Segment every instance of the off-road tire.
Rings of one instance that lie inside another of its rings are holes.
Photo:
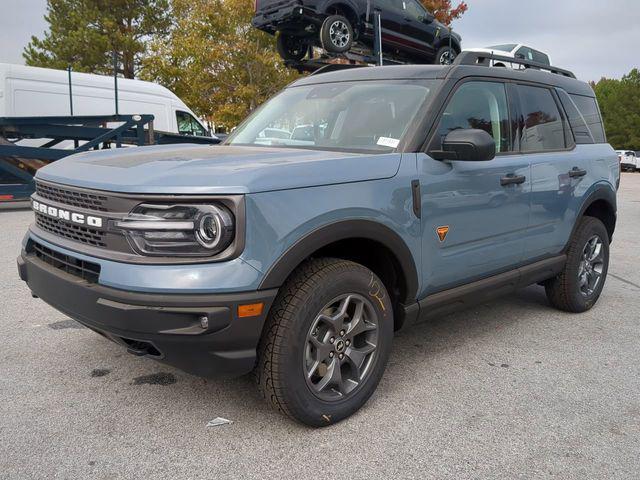
[[[282,59],[288,61],[301,61],[307,54],[309,50],[309,46],[303,38],[279,32],[276,38],[276,49]]]
[[[451,47],[445,45],[438,50],[434,59],[434,64],[439,65],[449,65],[454,61],[458,54],[453,46]],[[449,63],[443,63],[443,59],[447,54],[452,57]]]
[[[592,308],[600,296],[605,282],[609,264],[609,236],[604,224],[597,218],[585,216],[580,221],[571,238],[567,251],[567,260],[563,270],[558,276],[544,283],[547,297],[552,306],[564,311],[578,313],[586,311]],[[602,272],[599,283],[591,294],[585,296],[580,290],[580,283],[578,277],[580,265],[583,260],[583,250],[586,244],[595,234],[602,240],[603,258]]]
[[[341,15],[331,15],[324,20],[320,30],[320,39],[322,46],[327,52],[338,53],[344,53],[352,48],[354,39],[354,31],[353,27],[348,19]],[[338,28],[341,24],[342,28]]]
[[[375,390],[383,374],[391,348],[393,333],[393,308],[388,294],[383,284],[375,274],[360,264],[339,259],[320,258],[305,262],[293,273],[280,290],[269,313],[258,349],[258,360],[254,374],[259,390],[270,405],[284,414],[306,425],[320,427],[331,425],[351,415],[363,406]],[[356,389],[342,399],[327,401],[318,398],[308,385],[304,367],[304,358],[309,329],[324,306],[333,299],[345,293],[354,293],[366,298],[375,309],[378,320],[378,336],[376,354],[372,360],[367,375]]]

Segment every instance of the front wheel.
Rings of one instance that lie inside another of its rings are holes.
[[[320,32],[320,39],[323,47],[326,51],[336,53],[344,53],[352,48],[354,37],[354,31],[352,26],[348,19],[341,15],[331,15],[324,20]]]
[[[316,427],[333,424],[353,414],[365,403],[375,390],[383,374],[390,351],[393,333],[393,312],[388,293],[378,277],[362,265],[339,259],[322,258],[307,262],[296,270],[281,289],[271,309],[258,350],[258,362],[255,373],[259,389],[270,404],[283,413],[302,423]]]
[[[444,65],[451,65],[454,61],[457,56],[457,53],[455,49],[447,45],[442,47],[437,51],[435,59],[435,64]]]
[[[597,218],[585,216],[580,221],[571,239],[567,253],[567,260],[563,271],[556,277],[545,283],[546,294],[551,304],[560,310],[577,313],[586,311],[593,307],[602,292],[608,270],[609,260],[609,240],[608,233],[603,223]]]

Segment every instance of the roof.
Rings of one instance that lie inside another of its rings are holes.
[[[455,64],[450,66],[430,65],[402,65],[350,68],[307,76],[295,82],[290,86],[308,85],[336,82],[375,80],[444,79],[446,78],[455,80],[467,77],[481,77],[534,82],[561,88],[571,94],[583,95],[593,97],[594,93],[588,83],[566,76],[532,68],[517,70],[509,68],[478,65],[461,65]]]
[[[12,78],[28,80],[37,80],[50,83],[68,84],[68,71],[62,70],[21,65],[0,63],[0,86],[5,78]],[[118,77],[118,89],[121,91],[132,91],[154,95],[172,99],[183,103],[175,94],[168,89],[156,83],[133,79],[127,79]],[[72,82],[73,86],[88,86],[108,89],[111,90],[114,88],[114,81],[112,76],[100,75],[72,71]]]

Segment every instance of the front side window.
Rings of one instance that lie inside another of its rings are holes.
[[[183,135],[198,136],[206,136],[206,131],[202,126],[192,115],[187,112],[181,111],[176,111],[176,115],[178,127],[178,132]]]
[[[378,153],[391,152],[397,147],[421,106],[426,102],[438,81],[427,80],[423,81],[374,81],[342,82],[290,87],[279,94],[254,113],[231,134],[226,143],[238,145],[257,145],[328,150],[363,151]]]
[[[533,49],[532,54],[533,61],[546,65],[550,65],[550,61],[549,57],[545,54],[541,52],[534,50]]]
[[[560,150],[566,148],[564,125],[559,109],[550,90],[542,87],[537,87],[518,85],[517,89],[519,93],[522,117],[519,122],[521,151],[526,152],[534,152]]]
[[[406,12],[408,16],[417,21],[421,22],[424,20],[426,13],[423,7],[414,0],[404,0],[405,8]]]
[[[517,50],[516,55],[519,59],[520,58],[531,61],[533,60],[533,53],[531,49],[527,47],[521,47],[521,48]]]
[[[509,119],[509,112],[506,97],[505,85],[497,82],[478,82],[472,81],[463,84],[454,94],[446,108],[440,121],[437,132],[440,143],[449,132],[458,129],[480,129],[485,131],[493,137],[496,143],[496,152],[509,152],[512,148]]]

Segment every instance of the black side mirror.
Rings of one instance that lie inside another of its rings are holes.
[[[427,12],[423,18],[422,19],[423,23],[428,24],[432,23],[433,22],[435,18],[432,14]]]
[[[433,151],[429,153],[431,157],[437,160],[483,161],[488,161],[495,158],[496,150],[495,139],[485,131],[478,129],[457,129],[448,133],[443,141],[442,151]]]

